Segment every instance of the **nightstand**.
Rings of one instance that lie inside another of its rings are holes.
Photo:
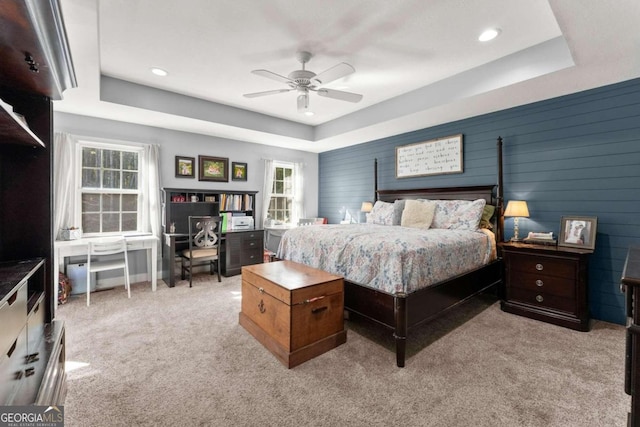
[[[592,251],[583,249],[509,242],[500,244],[504,263],[505,299],[500,303],[503,311],[520,315],[580,331],[589,331],[589,315],[587,299],[588,287],[588,259]]]

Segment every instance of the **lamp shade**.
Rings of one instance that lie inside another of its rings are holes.
[[[512,200],[508,202],[504,215],[506,217],[529,217],[529,213],[526,201],[518,200]]]
[[[366,202],[362,202],[361,208],[361,212],[370,213],[373,207],[373,203],[372,202],[364,201]]]

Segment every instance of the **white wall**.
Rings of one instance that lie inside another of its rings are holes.
[[[133,124],[62,113],[54,113],[54,131],[64,132],[80,136],[126,141],[158,144],[160,148],[161,187],[232,190],[251,190],[258,191],[258,208],[261,209],[261,199],[264,171],[263,158],[294,162],[303,162],[305,166],[305,187],[304,192],[306,217],[318,217],[318,154],[246,142]],[[195,178],[175,178],[175,159],[176,155],[187,156],[196,158],[200,155],[229,158],[229,168],[233,161],[248,163],[248,181],[211,182],[198,181],[197,174]],[[261,218],[255,218],[261,227]]]
[[[54,131],[67,133],[83,137],[89,137],[132,142],[158,144],[160,148],[160,187],[229,190],[248,190],[259,191],[257,198],[257,209],[262,209],[261,197],[263,184],[264,166],[263,158],[293,162],[303,162],[305,166],[305,187],[304,192],[306,216],[311,217],[318,217],[318,186],[319,179],[318,154],[246,142],[158,128],[64,113],[54,113]],[[200,155],[229,158],[229,168],[233,161],[247,163],[247,181],[212,182],[198,181],[197,172],[195,178],[175,178],[175,155],[177,155],[197,158]],[[132,264],[132,274],[146,271],[144,255],[140,250],[141,254]],[[256,217],[257,227],[263,226],[257,210]]]

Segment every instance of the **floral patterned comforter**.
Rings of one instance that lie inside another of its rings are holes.
[[[290,260],[342,276],[347,280],[392,294],[399,292],[409,293],[475,269],[495,258],[495,239],[490,231],[484,230],[471,231],[467,230],[431,229],[426,230],[397,226],[370,224],[350,224],[346,225],[315,225],[298,227],[287,231],[282,237],[277,255],[281,259]]]

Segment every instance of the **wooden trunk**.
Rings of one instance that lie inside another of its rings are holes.
[[[239,323],[280,360],[289,369],[346,342],[346,333],[344,329],[343,312],[344,307],[343,278],[332,274],[290,261],[280,261],[242,267],[242,303]]]

